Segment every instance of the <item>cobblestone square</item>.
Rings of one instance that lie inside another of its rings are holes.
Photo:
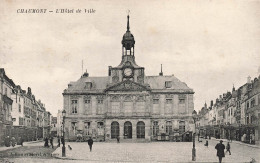
[[[73,159],[78,161],[103,162],[192,162],[192,157],[191,153],[192,149],[192,142],[163,142],[141,143],[118,143],[114,142],[106,143],[96,142],[93,146],[93,150],[91,153],[89,150],[88,144],[83,142],[81,143],[71,142],[66,143],[66,153],[67,159]],[[226,158],[223,158],[223,162],[250,162],[251,158],[255,158],[258,162],[260,160],[259,155],[260,149],[234,143],[231,143],[231,149],[232,155],[226,154]],[[215,146],[218,141],[214,140],[210,140],[208,148],[204,146],[205,141],[200,143],[196,142],[196,162],[218,162],[218,158],[216,157],[216,153]],[[58,148],[53,154],[61,156],[61,148]],[[69,144],[72,148],[72,150],[67,149]],[[226,142],[223,143],[226,145]]]

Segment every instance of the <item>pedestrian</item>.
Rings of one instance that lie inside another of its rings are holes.
[[[5,145],[6,147],[10,147],[10,137],[8,135],[5,139]]]
[[[57,139],[58,137],[58,145],[56,146],[60,147],[60,137],[58,135]]]
[[[46,136],[44,140],[45,140],[44,148],[45,147],[49,147],[48,142],[48,138]]]
[[[231,150],[230,152],[231,147],[229,143],[230,142],[227,142],[226,153],[229,152],[229,155],[231,155]]]
[[[53,137],[51,135],[49,139],[50,139],[50,144],[53,149]]]
[[[206,140],[206,144],[205,142],[204,146],[208,147],[208,140]]]
[[[117,139],[117,143],[120,143],[120,137],[118,135]]]
[[[255,144],[255,137],[253,133],[252,136],[252,144]]]
[[[23,146],[23,142],[24,142],[23,136],[20,137],[21,139],[20,138],[21,146]]]
[[[93,141],[91,137],[90,137],[88,141],[89,149],[90,147],[90,153],[92,150]]]
[[[12,146],[14,147],[16,143],[16,141],[14,137],[12,137],[11,140]]]
[[[215,148],[217,151],[217,155],[219,158],[219,163],[223,162],[222,161],[222,158],[225,157],[224,148],[225,150],[225,145],[221,143],[224,141],[220,140],[220,144],[219,142],[215,147]]]

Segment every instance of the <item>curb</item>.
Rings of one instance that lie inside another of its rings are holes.
[[[244,145],[249,147],[256,148],[260,149],[260,146],[252,145],[237,141],[232,141],[232,143],[235,143],[240,145]],[[218,139],[212,138],[214,139],[210,138],[212,139],[206,139],[202,138],[205,140],[209,140],[218,141],[223,140],[223,142],[230,142],[226,139]]]

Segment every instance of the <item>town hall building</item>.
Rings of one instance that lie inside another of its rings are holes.
[[[64,108],[66,112],[65,121],[65,140],[75,141],[79,136],[86,140],[90,137],[97,141],[107,141],[118,138],[122,139],[141,140],[151,141],[152,140],[177,140],[178,136],[183,139],[183,135],[194,130],[194,125],[192,115],[194,108],[193,97],[194,91],[173,75],[163,75],[162,71],[156,76],[145,76],[145,68],[136,64],[135,55],[135,41],[133,34],[130,32],[129,19],[129,14],[127,17],[127,30],[122,39],[122,59],[120,64],[116,67],[108,66],[108,76],[100,77],[92,77],[86,72],[77,81],[68,83],[68,87],[63,91],[64,104]]]

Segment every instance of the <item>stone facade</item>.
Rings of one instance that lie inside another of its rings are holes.
[[[144,67],[138,66],[135,61],[134,47],[135,43],[134,36],[131,34],[129,24],[129,16],[128,21],[127,30],[123,37],[122,44],[122,62],[116,67],[109,66],[108,72],[108,76],[104,77],[90,77],[88,73],[84,73],[80,79],[75,82],[68,83],[68,88],[64,90],[63,94],[64,100],[64,108],[66,112],[65,123],[65,138],[71,140],[75,140],[79,137],[87,138],[91,136],[98,141],[113,139],[119,137],[122,139],[168,140],[171,136],[182,135],[186,134],[188,131],[192,131],[194,126],[192,117],[192,113],[194,109],[193,98],[194,91],[174,76],[164,76],[162,72],[157,76],[146,76]]]

